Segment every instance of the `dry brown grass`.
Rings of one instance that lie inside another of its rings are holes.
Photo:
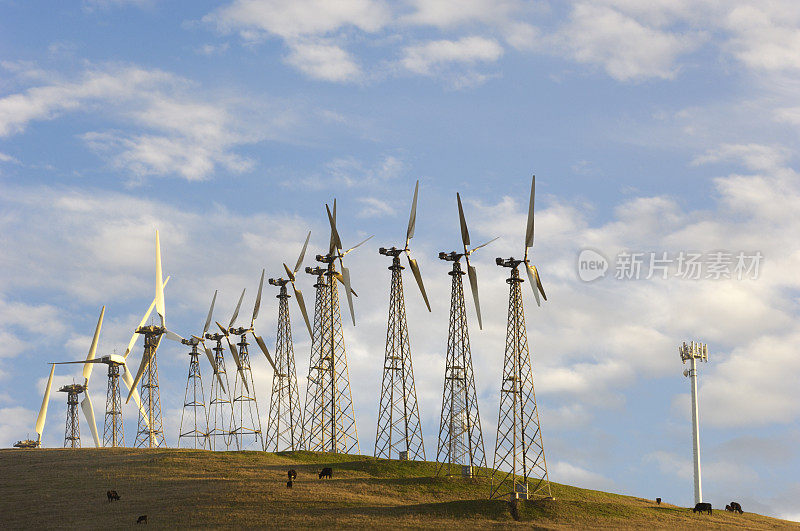
[[[554,484],[555,500],[530,501],[519,505],[520,522],[512,518],[508,501],[489,500],[487,479],[435,478],[435,464],[378,460],[369,457],[301,452],[278,454],[258,452],[211,452],[184,450],[85,449],[81,450],[44,449],[40,450],[0,450],[0,528],[119,528],[134,525],[138,516],[147,513],[150,527],[272,527],[443,528],[538,527],[555,529],[578,528],[737,528],[764,529],[800,526],[793,523],[749,513],[737,515],[715,510],[713,516],[693,514],[690,510],[642,499]],[[324,466],[334,467],[333,480],[318,480],[317,473]],[[291,490],[286,488],[287,469],[295,468],[299,475]],[[109,503],[105,494],[107,489],[117,490],[122,500]]]

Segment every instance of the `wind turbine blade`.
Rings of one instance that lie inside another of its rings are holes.
[[[532,178],[528,215],[527,221],[525,245],[526,249],[533,245],[534,235],[534,209],[535,187],[535,174]]]
[[[51,365],[51,370],[46,387],[41,407],[36,421],[35,430],[41,440],[47,412],[54,374],[55,365]]]
[[[293,282],[295,281],[296,277],[294,272],[284,263],[282,264],[287,274],[289,280]]]
[[[213,295],[212,301],[203,330],[202,336],[204,336],[207,332],[211,322],[214,307],[217,296],[218,290],[215,290],[214,297]]]
[[[154,298],[148,309],[145,313],[137,328],[137,329],[145,325],[150,315],[156,304],[157,298]],[[130,353],[139,335],[134,330],[134,332],[123,357],[126,358]],[[164,282],[162,287],[165,288],[170,279],[169,275]]]
[[[457,201],[459,213],[460,227],[461,229],[462,241],[464,248],[466,254],[467,249],[470,244],[470,239],[466,222],[460,197],[460,196],[457,192]]]
[[[406,250],[410,241],[413,237],[415,232],[415,227],[418,195],[419,179],[416,182],[413,200],[409,220],[407,232],[407,236],[405,246]]]
[[[483,330],[482,329],[482,320],[480,306],[479,302],[478,287],[476,268],[468,263],[467,264],[469,281],[476,309],[477,316],[479,325],[479,329]]]
[[[253,334],[255,338],[258,345],[272,367],[275,372],[278,373],[278,369],[265,344],[262,338]]]
[[[546,302],[547,298],[541,282],[540,277],[538,273],[538,269],[533,265],[526,262],[529,270],[532,268],[535,276],[536,285],[538,289],[541,293]]]
[[[86,389],[84,398],[81,403],[81,408],[88,423],[93,437],[96,449],[101,446],[97,429],[96,421],[92,404],[89,394],[88,389]]]
[[[532,267],[526,263],[526,267],[529,280],[537,305],[537,306],[541,306],[541,303],[539,295],[538,288]]]
[[[300,268],[302,264],[307,248],[311,235],[311,231],[309,231],[303,247],[294,268],[293,273],[296,273]]]
[[[227,337],[228,333],[228,331],[222,324],[217,321],[215,321],[215,323],[226,337]]]
[[[327,204],[326,205],[326,209],[331,229],[331,241],[333,245],[337,249],[342,249],[341,241],[336,227],[336,223],[332,214]]]
[[[372,235],[367,238],[349,249],[342,253],[342,257],[343,256],[347,254],[355,249],[368,241],[374,237],[374,235]]]
[[[238,302],[234,313],[231,319],[228,328],[232,327],[238,316],[244,295],[247,288],[243,289],[242,293]]]
[[[431,311],[431,308],[429,302],[423,283],[420,270],[416,260],[411,258],[410,253],[406,252],[407,258],[411,269],[414,276],[418,285],[423,298],[429,312]]]
[[[166,338],[173,341],[180,342],[184,341],[184,337],[183,339],[180,335],[169,330],[167,330],[165,334],[166,334]]]
[[[350,275],[349,271],[346,267],[342,266],[342,275],[347,297],[349,307],[354,327],[355,325],[354,307],[353,305],[352,292],[350,280]]]
[[[104,316],[105,306],[102,306],[101,312],[90,348],[86,360],[87,362],[93,360],[95,357],[99,336]],[[83,370],[83,376],[87,383],[91,375],[94,364],[92,363],[85,363]]]
[[[491,240],[484,243],[474,248],[469,251],[469,254],[471,254],[475,251],[481,248],[486,246],[500,238],[498,237],[496,237]]]
[[[226,336],[226,339],[240,375],[245,388],[249,394],[249,387],[246,379],[238,352],[234,344],[233,344],[228,336]]]
[[[313,334],[308,315],[306,307],[303,296],[300,290],[296,287],[294,282],[291,282],[292,286],[295,296],[295,298],[302,314],[306,325],[309,332],[310,337],[313,338]]]
[[[132,391],[128,398],[132,397],[144,420],[148,428],[150,427],[148,418],[147,413],[144,409],[141,402],[138,392],[133,384],[130,373],[128,369],[127,364],[123,364],[125,369],[122,375],[123,380],[126,385],[128,389]]]
[[[344,278],[342,274],[341,273],[337,271],[338,272],[334,272],[334,276],[344,287],[345,285]],[[358,294],[351,287],[350,291],[354,296],[358,297]]]
[[[225,392],[225,388],[220,374],[217,371],[217,369],[214,355],[210,349],[204,346],[203,345],[204,350],[211,365],[213,373],[215,373],[221,388],[223,392]]]
[[[126,404],[131,400],[132,395],[136,388],[151,357],[149,349],[145,349],[139,368],[136,375],[130,387],[130,391],[128,396],[126,400]]]
[[[163,281],[161,257],[160,246],[160,239],[158,230],[156,230],[156,308],[161,320],[161,327],[165,326],[165,306],[163,286]]]
[[[263,282],[265,273],[265,269],[262,269],[262,273],[261,276],[255,304],[252,318],[250,327],[253,328],[254,322],[258,315],[260,307],[263,287]]]

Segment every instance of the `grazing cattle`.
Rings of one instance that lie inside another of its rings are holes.
[[[732,501],[730,504],[731,510],[739,514],[743,514],[743,511],[740,504],[738,502]]]
[[[147,524],[147,515],[142,515],[140,516],[139,516],[136,523],[137,523],[137,525],[141,523],[146,524]]]
[[[295,469],[292,469],[288,470],[288,479],[291,480],[295,480],[297,476],[297,473]]]
[[[287,481],[286,486],[291,489],[293,485],[293,481],[291,479]]]
[[[725,507],[725,511],[729,512],[733,512],[734,511],[732,507],[730,505],[726,505]]]
[[[319,479],[326,478],[332,479],[332,468],[328,467],[324,467],[319,474]]]
[[[693,510],[694,513],[701,512],[699,513],[707,512],[710,516],[712,513],[712,507],[710,503],[706,502],[701,502],[696,504]]]
[[[659,506],[661,503],[661,498],[659,497],[660,498],[656,498],[656,502]]]
[[[119,500],[120,498],[119,494],[114,490],[108,490],[107,493],[108,501],[110,502],[115,500]]]

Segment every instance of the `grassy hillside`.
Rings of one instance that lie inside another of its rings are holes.
[[[737,515],[715,510],[713,516],[696,515],[686,508],[656,504],[649,500],[553,484],[555,500],[525,501],[518,506],[519,522],[512,517],[508,501],[487,499],[488,487],[487,479],[435,478],[436,464],[379,460],[363,456],[321,454],[306,452],[277,454],[257,452],[212,452],[184,450],[85,449],[81,450],[47,449],[39,450],[0,450],[0,528],[36,527],[116,528],[134,525],[138,515],[147,514],[151,527],[316,527],[333,525],[351,527],[490,527],[539,526],[543,528],[638,528],[734,527],[760,529],[800,526],[789,522],[748,513]],[[286,488],[286,470],[296,468],[299,477],[291,490]],[[334,467],[333,480],[319,480],[316,473],[324,466]],[[105,494],[108,489],[118,490],[122,500],[109,504]]]

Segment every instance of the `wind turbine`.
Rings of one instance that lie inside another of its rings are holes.
[[[462,279],[461,258],[465,259],[467,271],[479,326],[482,329],[482,323],[478,292],[477,271],[469,262],[470,255],[498,238],[472,248],[468,229],[460,197],[457,192],[457,202],[463,251],[439,252],[439,259],[453,263],[451,271],[451,298],[442,404],[436,459],[441,463],[437,470],[437,475],[446,470],[447,475],[452,475],[454,466],[461,466],[461,476],[472,477],[474,468],[486,468],[486,461],[474,375]]]
[[[54,373],[55,366],[51,364],[51,370],[46,387],[42,403],[35,426],[35,430],[37,434],[37,438],[35,441],[30,439],[16,442],[13,447],[22,448],[36,448],[41,447],[41,439],[45,423]]]
[[[347,453],[360,452],[346,357],[346,353],[342,328],[337,281],[344,284],[352,319],[355,324],[350,273],[343,263],[343,257],[369,239],[363,241],[350,249],[343,251],[336,224],[336,201],[332,211],[326,203],[326,209],[331,229],[330,247],[326,255],[316,255],[316,260],[322,263],[324,267],[306,267],[306,273],[316,276],[316,294],[314,323],[304,418],[304,431],[308,438],[307,449],[315,451],[343,452]],[[336,268],[337,259],[341,268],[341,274]]]
[[[277,296],[279,300],[278,325],[275,353],[275,360],[277,367],[273,374],[272,388],[265,442],[265,450],[272,451],[299,450],[304,448],[305,438],[303,427],[302,411],[296,374],[291,325],[289,310],[287,284],[291,284],[298,305],[302,314],[310,335],[312,334],[302,293],[296,285],[296,274],[301,267],[311,234],[310,230],[293,270],[283,263],[288,278],[269,278],[269,285],[279,286],[280,290]]]
[[[156,353],[162,337],[165,333],[172,339],[180,340],[180,336],[167,331],[165,317],[164,285],[163,280],[159,233],[156,229],[156,264],[155,307],[160,319],[160,326],[156,325],[140,326],[135,332],[145,336],[144,351],[140,365],[126,401],[127,404],[132,397],[136,386],[142,380],[141,398],[146,408],[146,414],[140,414],[138,428],[134,446],[138,447],[147,446],[151,448],[162,446],[166,446],[163,431]]]
[[[533,246],[534,232],[534,213],[535,175],[532,179],[525,239],[525,253],[523,259],[507,258],[496,258],[497,265],[511,269],[510,277],[505,281],[510,285],[507,331],[496,440],[490,499],[507,493],[526,499],[534,495],[551,496],[551,492],[534,389],[532,365],[528,345],[521,289],[520,285],[523,281],[519,275],[519,266],[525,264],[537,304],[540,304],[539,293],[546,299],[537,270],[528,257],[528,249]],[[504,490],[511,487],[510,493]],[[511,486],[506,485],[510,479]]]
[[[392,257],[389,314],[381,391],[379,403],[376,440],[374,453],[375,457],[425,460],[422,431],[414,380],[410,344],[407,325],[402,278],[403,267],[400,262],[400,255],[405,254],[429,313],[431,309],[417,262],[411,257],[409,244],[414,235],[415,229],[419,182],[417,180],[415,187],[405,242],[403,248],[391,247],[378,249],[381,255]]]
[[[216,439],[221,438],[227,450],[230,444],[231,433],[234,428],[233,406],[229,394],[230,387],[224,360],[224,350],[221,340],[227,336],[219,332],[213,333],[208,332],[209,327],[212,320],[213,309],[217,294],[216,290],[205,324],[203,335],[198,338],[202,343],[207,356],[212,365],[215,377],[212,381],[211,385],[209,407],[209,440],[212,450],[217,450]],[[214,341],[213,354],[206,344],[205,340]]]

